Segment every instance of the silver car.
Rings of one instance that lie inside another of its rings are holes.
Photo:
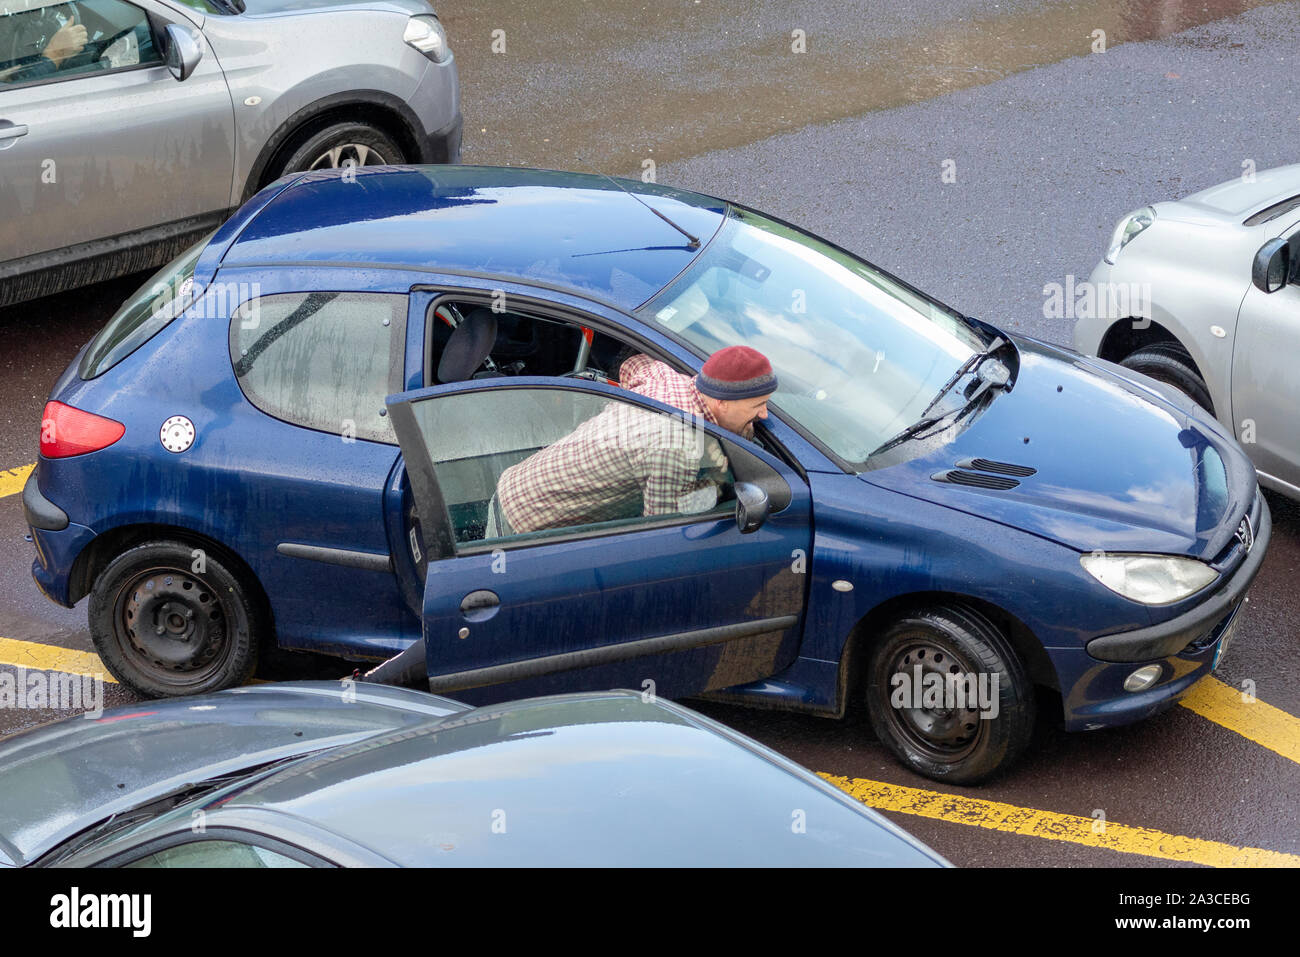
[[[0,0],[0,306],[165,263],[216,225],[258,189],[288,172],[328,166],[459,162],[461,127],[457,70],[444,30],[426,0]]]
[[[1156,379],[1170,394],[1185,396],[1214,414],[1235,436],[1258,469],[1260,485],[1300,500],[1300,378],[1295,369],[1300,352],[1300,165],[1291,165],[1234,180],[1175,201],[1158,203],[1125,216],[1117,226],[1104,259],[1091,274],[1088,293],[1100,308],[1086,310],[1073,329],[1076,350],[1112,361]]]

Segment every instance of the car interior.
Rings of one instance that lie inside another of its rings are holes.
[[[635,351],[611,336],[567,322],[509,311],[497,313],[483,304],[442,300],[430,313],[426,337],[426,385],[431,385],[504,376],[571,376],[617,385],[618,366]]]
[[[55,75],[62,76],[107,70],[153,62],[161,62],[146,15],[142,9],[119,0],[87,0],[47,3],[40,0],[26,0],[14,9],[0,8],[0,76],[0,82],[14,84],[42,78],[46,75],[34,69],[52,38],[62,27],[79,24],[86,29],[86,44],[80,51],[64,59],[58,66]]]
[[[427,385],[511,376],[575,377],[617,386],[619,367],[638,350],[618,339],[571,322],[508,311],[496,313],[479,303],[443,300],[436,302],[428,317],[425,363]],[[483,454],[442,458],[436,468],[458,543],[481,542],[488,534],[488,514],[497,479],[504,470],[539,450],[530,444],[503,440],[505,447]],[[516,409],[510,422],[536,434],[562,435],[580,423],[573,421],[564,428],[526,428],[520,419],[572,414],[573,402],[559,401],[554,411],[539,407],[526,414]],[[735,497],[731,494],[732,475],[709,476],[718,487],[710,505],[685,507],[683,511],[707,511]],[[600,525],[614,527],[642,522],[640,506],[630,502],[627,516]],[[486,396],[479,403],[491,402]]]

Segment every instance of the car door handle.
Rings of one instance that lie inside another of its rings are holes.
[[[499,596],[491,590],[481,589],[472,592],[465,596],[460,605],[460,611],[465,619],[472,622],[483,621],[494,616],[499,609],[500,603]]]
[[[0,141],[15,139],[28,133],[28,126],[20,124],[13,124],[6,121],[0,120]]]

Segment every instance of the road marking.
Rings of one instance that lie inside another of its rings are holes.
[[[0,664],[34,670],[55,671],[75,674],[94,675],[109,683],[117,683],[96,654],[37,643],[0,637]]]
[[[19,493],[22,489],[28,476],[35,467],[35,463],[6,470],[0,470],[0,498]]]
[[[820,776],[872,808],[1045,839],[1063,841],[1149,857],[1221,867],[1300,867],[1299,855],[1175,835],[1154,830],[963,796],[926,790],[865,779],[851,779],[819,772]]]
[[[1248,702],[1243,699],[1242,691],[1207,675],[1195,685],[1178,703],[1197,714],[1295,762],[1300,763],[1300,719],[1256,698]]]

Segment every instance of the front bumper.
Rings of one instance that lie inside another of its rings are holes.
[[[458,112],[452,122],[446,126],[429,134],[426,141],[424,162],[436,164],[459,164],[463,127],[463,116]]]
[[[1259,515],[1255,543],[1239,567],[1196,607],[1161,624],[1092,639],[1083,650],[1057,650],[1053,656],[1059,672],[1077,675],[1063,696],[1065,727],[1068,731],[1089,730],[1132,723],[1169,708],[1199,680],[1217,667],[1222,647],[1232,637],[1247,592],[1261,568],[1271,536],[1271,515],[1262,494],[1258,495]],[[1124,691],[1123,682],[1137,667],[1159,663],[1163,674],[1149,689],[1135,693]]]
[[[1243,562],[1227,580],[1221,583],[1218,589],[1194,608],[1168,621],[1141,629],[1095,638],[1087,644],[1087,651],[1093,658],[1110,662],[1137,662],[1169,657],[1201,639],[1212,626],[1238,605],[1260,570],[1271,536],[1271,514],[1261,493],[1258,497],[1260,508],[1254,544]]]

